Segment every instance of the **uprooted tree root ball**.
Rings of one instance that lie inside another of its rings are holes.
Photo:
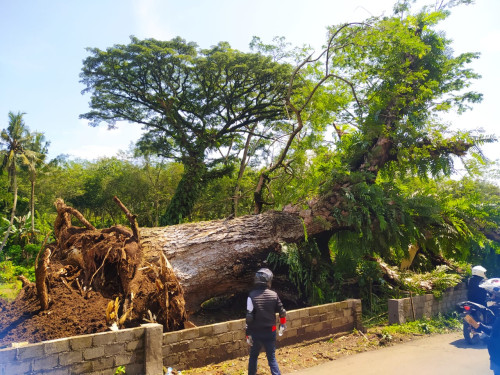
[[[167,259],[164,254],[155,265],[143,261],[139,229],[135,218],[116,197],[114,199],[128,218],[131,228],[116,226],[100,230],[92,226],[79,211],[66,205],[61,198],[56,201],[57,215],[54,226],[55,242],[42,246],[35,265],[36,285],[23,280],[23,290],[12,304],[2,304],[1,308],[5,317],[0,324],[0,347],[14,340],[33,342],[85,333],[90,333],[135,326],[147,322],[157,322],[163,325],[165,332],[184,328],[187,317],[182,289]],[[82,323],[74,325],[70,323],[64,333],[59,334],[35,334],[43,330],[35,328],[23,339],[21,333],[13,334],[20,323],[25,327],[30,319],[38,321],[38,326],[45,316],[49,327],[53,325],[55,317],[60,316],[62,326],[71,321]],[[9,312],[20,308],[24,310],[21,321],[14,312],[9,320]],[[72,219],[78,220],[84,227],[72,225]],[[64,320],[64,311],[68,316]]]

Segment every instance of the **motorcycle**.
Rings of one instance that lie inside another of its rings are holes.
[[[490,326],[492,326],[497,316],[500,316],[500,305],[497,303],[500,299],[500,277],[487,280],[481,284],[479,286],[488,292],[488,301],[486,306],[470,301],[461,302],[457,305],[457,309],[463,321],[463,332],[464,338],[467,344],[472,345],[477,344],[480,340],[482,335],[486,335],[481,329],[479,323]]]
[[[463,333],[466,343],[470,345],[475,345],[480,341],[482,332],[480,328],[480,323],[490,326],[492,325],[496,318],[494,312],[488,307],[469,301],[465,301],[458,304],[457,307],[463,320]]]

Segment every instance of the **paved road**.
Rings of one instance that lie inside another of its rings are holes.
[[[481,344],[477,346],[467,346],[460,332],[450,334],[438,335],[409,342],[373,351],[361,353],[333,361],[311,368],[294,372],[293,375],[332,375],[336,374],[343,375],[402,375],[490,375],[494,373],[489,368],[489,356],[485,345]]]

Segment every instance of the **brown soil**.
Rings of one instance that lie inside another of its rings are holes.
[[[0,348],[8,346],[15,342],[27,342],[31,343],[60,338],[72,336],[106,331],[107,329],[105,313],[109,300],[94,292],[89,292],[86,299],[75,290],[71,290],[62,284],[55,285],[50,292],[53,301],[48,310],[41,311],[34,284],[24,288],[13,302],[0,301]]]

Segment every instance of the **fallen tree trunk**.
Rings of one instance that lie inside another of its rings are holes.
[[[198,310],[201,303],[213,297],[230,293],[245,291],[250,287],[256,269],[263,266],[269,252],[280,250],[280,243],[289,242],[296,242],[304,238],[304,227],[301,218],[297,215],[284,212],[271,211],[263,214],[239,217],[229,220],[221,220],[178,225],[158,228],[141,228],[141,242],[145,264],[158,264],[161,254],[165,254],[184,290],[187,310],[191,312]]]
[[[296,243],[304,240],[305,235],[313,236],[351,228],[341,225],[333,215],[333,211],[337,210],[342,215],[347,215],[347,210],[344,189],[348,189],[351,183],[345,182],[325,196],[309,201],[306,209],[292,205],[285,207],[283,211],[268,211],[262,214],[244,216],[231,219],[184,224],[165,227],[141,229],[141,243],[145,263],[158,264],[161,254],[165,254],[183,288],[188,312],[192,313],[198,310],[203,302],[213,297],[233,293],[246,291],[250,288],[255,271],[264,265],[269,252],[280,251],[282,243]]]
[[[189,312],[196,312],[200,307],[201,303],[215,297],[249,290],[255,270],[264,265],[269,252],[281,250],[281,243],[297,242],[304,238],[304,221],[299,214],[287,212],[268,212],[264,214],[240,217],[235,219],[186,224],[159,228],[144,228],[139,231],[135,218],[116,197],[116,202],[128,218],[132,229],[118,226],[98,230],[77,210],[68,206],[60,199],[56,200],[57,216],[54,225],[55,242],[42,247],[36,273],[36,293],[42,310],[50,310],[61,290],[79,294],[84,299],[91,299],[96,293],[107,301],[107,308],[101,311],[108,327],[114,329],[126,326],[135,326],[145,321],[155,321],[164,325],[166,331],[185,328]],[[72,219],[78,220],[83,226],[73,225]]]

